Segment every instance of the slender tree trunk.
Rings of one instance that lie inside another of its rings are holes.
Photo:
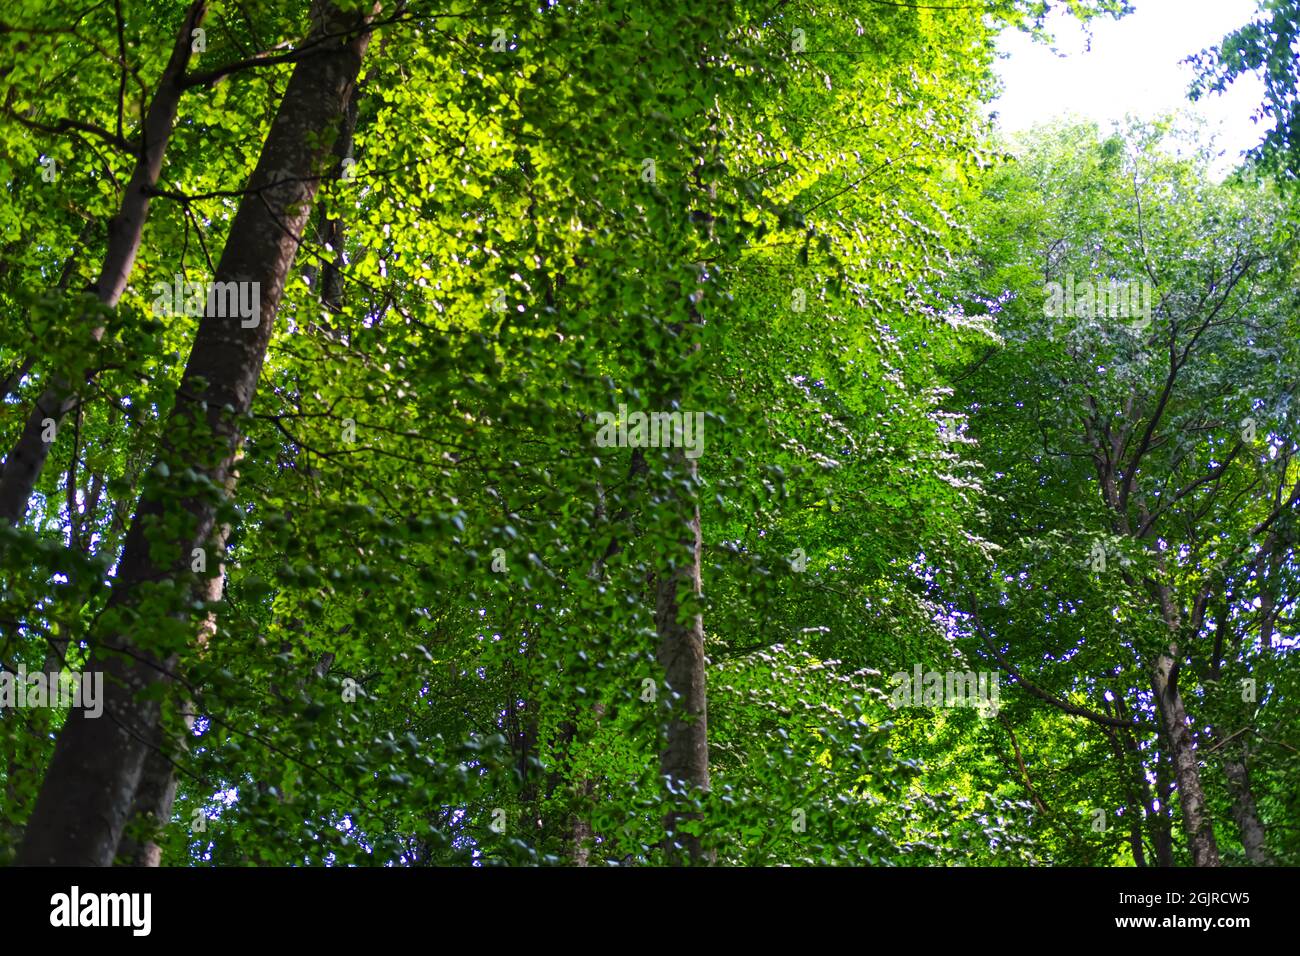
[[[1164,583],[1156,583],[1151,587],[1171,640],[1166,652],[1157,656],[1151,670],[1151,683],[1158,720],[1164,732],[1178,793],[1189,848],[1195,867],[1220,866],[1220,861],[1212,821],[1206,803],[1193,736],[1178,682],[1181,657],[1177,639],[1181,626],[1181,615],[1172,588]],[[1162,575],[1165,571],[1162,556],[1159,567]]]
[[[16,392],[22,380],[35,365],[37,355],[33,353],[22,359],[0,381],[0,401],[4,401]],[[91,222],[86,222],[80,235],[65,261],[56,290],[60,292],[66,292],[76,271],[76,266],[82,245],[89,239],[92,229]]]
[[[580,867],[589,867],[591,862],[591,854],[594,847],[595,834],[586,812],[572,814],[570,821],[570,832],[569,855],[573,866]],[[585,805],[591,801],[594,793],[594,783],[588,778],[583,778],[573,786],[579,805],[585,809]]]
[[[141,133],[140,154],[124,194],[119,213],[110,221],[108,247],[94,291],[101,305],[115,308],[126,286],[140,246],[150,203],[150,194],[160,176],[164,153],[173,131],[185,75],[192,53],[191,31],[202,22],[207,12],[207,0],[195,0],[188,12],[149,107]],[[56,426],[77,403],[74,383],[55,374],[32,409],[22,433],[6,459],[0,478],[0,519],[12,525],[20,522],[26,514],[29,500],[54,442],[46,440],[46,419],[55,421]],[[104,333],[104,325],[98,324],[90,332],[91,339],[98,344]]]
[[[1267,846],[1267,834],[1260,817],[1251,786],[1248,765],[1250,751],[1249,734],[1229,745],[1229,752],[1224,754],[1224,768],[1233,802],[1233,813],[1247,860],[1256,865],[1270,865],[1273,861]],[[1260,635],[1261,653],[1266,656],[1272,654],[1279,608],[1276,593],[1276,583],[1285,556],[1276,535],[1271,535],[1261,551],[1261,560],[1257,566],[1257,575],[1260,581]],[[1258,575],[1258,570],[1267,567],[1267,575]],[[1236,642],[1240,646],[1240,633]]]
[[[591,804],[597,789],[595,780],[583,775],[571,782],[570,791],[575,811],[567,816],[564,836],[570,862],[577,867],[589,867],[597,835],[590,822]],[[602,554],[594,559],[588,575],[592,581],[603,582],[608,561],[623,551],[623,540],[636,534],[633,509],[625,507],[612,516],[607,515],[604,487],[597,481],[595,488],[595,519],[599,523],[609,518],[617,529]],[[559,737],[564,743],[564,764],[572,765],[572,750],[578,746],[580,723],[576,715],[574,720],[561,723]],[[628,473],[628,487],[647,473],[648,468],[642,448],[632,448]],[[598,702],[592,707],[597,725],[605,714],[605,706]],[[552,793],[563,776],[555,773],[547,794]],[[554,307],[553,287],[547,278],[548,304]],[[571,770],[566,766],[563,777],[571,776]]]
[[[705,794],[711,789],[707,725],[707,666],[703,617],[698,605],[702,596],[702,526],[697,494],[699,485],[698,464],[679,443],[669,458],[672,471],[670,497],[676,503],[683,533],[665,572],[658,574],[654,582],[656,632],[659,638],[657,661],[663,669],[667,691],[674,696],[665,745],[660,761],[661,778],[666,781],[672,802]],[[714,237],[716,186],[703,178],[705,156],[717,161],[717,129],[716,116],[692,174],[701,203],[689,215],[703,227],[710,243]],[[673,808],[665,817],[666,853],[669,862],[676,862],[683,850],[691,863],[712,863],[715,855],[704,847],[701,837],[683,832],[680,825],[699,816]],[[697,287],[688,304],[691,327],[705,323],[698,305],[704,291]],[[663,398],[665,408],[680,408],[683,390],[674,386]],[[690,491],[685,494],[675,472],[684,470]],[[696,266],[702,276],[706,265],[697,261]],[[699,343],[688,346],[688,353],[699,350]],[[672,330],[680,335],[685,329],[675,325]]]
[[[698,506],[694,504],[679,554],[688,558],[655,579],[655,621],[659,642],[657,660],[663,669],[667,691],[677,696],[668,725],[665,747],[661,754],[660,771],[674,794],[710,790],[707,726],[706,664],[702,613],[687,610],[686,603],[694,604],[701,595],[702,534]],[[667,844],[670,860],[678,856],[674,845],[681,847],[692,862],[708,862],[699,837],[680,832],[680,825],[695,815],[673,810],[664,821],[670,836]],[[682,449],[674,449],[673,462],[685,468],[693,485],[697,479],[696,462],[686,458]]]
[[[1155,767],[1156,777],[1155,797],[1149,806],[1151,826],[1152,844],[1157,866],[1168,868],[1174,867],[1171,807],[1173,784],[1169,770],[1171,763],[1168,754],[1168,746],[1163,730],[1158,733],[1159,750],[1156,755]]]
[[[28,374],[35,364],[35,355],[30,355],[17,363],[13,368],[0,382],[0,401],[6,400],[10,395],[16,391],[23,378]]]
[[[1222,733],[1216,734],[1216,745],[1223,748],[1223,768],[1232,802],[1231,811],[1246,858],[1253,865],[1269,865],[1273,862],[1267,846],[1267,836],[1253,794],[1248,767],[1249,749],[1248,734],[1228,740]],[[1260,642],[1264,655],[1271,653],[1277,609],[1272,585],[1281,559],[1271,540],[1265,547],[1256,566],[1257,576],[1260,582]],[[1218,633],[1216,641],[1216,651],[1224,645],[1223,637],[1230,631],[1226,600],[1219,612]],[[1215,682],[1219,681],[1221,660],[1217,652],[1212,669]],[[1267,562],[1271,573],[1266,577],[1259,573]]]
[[[1170,751],[1189,848],[1195,866],[1219,866],[1220,861],[1211,819],[1208,813],[1200,776],[1197,757],[1183,701],[1177,685],[1176,647],[1171,647],[1169,654],[1160,655],[1152,672],[1152,684],[1158,715],[1164,728]]]
[[[331,313],[338,313],[344,305],[344,291],[342,269],[344,264],[345,224],[341,218],[330,218],[322,207],[317,216],[316,241],[328,250],[322,266],[313,261],[302,266],[303,277],[311,284],[315,284],[315,290],[323,306]],[[346,161],[351,159],[359,111],[361,86],[357,84],[349,97],[332,152],[334,164],[330,174],[336,179],[346,174]],[[326,326],[326,333],[334,331]]]
[[[1135,866],[1145,868],[1147,864],[1142,836],[1143,803],[1140,791],[1135,784],[1135,775],[1128,762],[1125,741],[1132,738],[1126,729],[1103,728],[1111,744],[1116,760],[1116,769],[1125,792],[1125,799],[1129,830],[1129,843]],[[1119,716],[1123,716],[1123,696],[1115,693],[1114,712]],[[1108,703],[1104,710],[1109,715],[1112,709]],[[1140,761],[1137,768],[1140,774]]]
[[[1250,726],[1246,724],[1237,731],[1226,731],[1216,724],[1212,737],[1214,750],[1223,750],[1221,758],[1231,802],[1231,811],[1247,859],[1254,865],[1269,865],[1272,861],[1268,852],[1266,835],[1252,792],[1247,764],[1249,749],[1247,741],[1241,734]],[[1217,687],[1221,679],[1224,650],[1232,631],[1229,613],[1229,602],[1224,594],[1217,609],[1214,647],[1209,678]],[[1256,572],[1260,585],[1260,639],[1266,653],[1271,644],[1274,622],[1273,597],[1261,571],[1270,545],[1265,545],[1265,550],[1256,565]],[[1245,707],[1229,706],[1228,711],[1235,716],[1234,724],[1248,720]],[[1233,642],[1240,647],[1240,639]]]
[[[176,473],[191,467],[215,493],[199,490],[184,498],[143,493],[127,537],[105,618],[126,623],[97,644],[94,663],[105,672],[105,714],[95,721],[74,710],[60,736],[19,855],[19,863],[31,865],[106,865],[112,862],[136,797],[148,751],[160,719],[160,705],[138,697],[149,684],[167,680],[177,655],[141,645],[131,623],[143,605],[156,612],[161,582],[194,582],[189,563],[193,548],[210,547],[218,536],[216,513],[222,489],[235,480],[234,467],[241,439],[239,420],[251,407],[284,286],[347,100],[355,83],[369,37],[366,15],[344,14],[329,4],[313,10],[313,39],[320,38],[317,51],[297,63],[232,226],[215,277],[218,282],[257,283],[260,310],[257,325],[247,329],[239,319],[208,314],[201,320],[158,460]],[[158,535],[159,527],[179,527],[179,533]],[[182,586],[173,589],[188,599],[194,591]]]
[[[1259,817],[1250,782],[1247,761],[1248,751],[1244,743],[1236,742],[1228,745],[1233,751],[1224,755],[1224,769],[1232,799],[1232,813],[1238,828],[1243,849],[1248,860],[1254,865],[1271,865],[1272,859],[1267,847],[1266,832]]]

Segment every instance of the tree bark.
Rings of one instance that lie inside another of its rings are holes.
[[[175,759],[188,751],[188,733],[193,730],[194,712],[191,701],[187,700],[179,707],[182,728],[179,736],[169,740],[164,720],[160,719],[153,731],[128,821],[118,846],[117,861],[131,866],[156,867],[161,865],[162,851],[156,838],[170,822],[178,785],[173,770]],[[195,595],[210,606],[220,602],[224,590],[225,564],[218,559],[217,575],[203,580]],[[200,628],[197,643],[201,649],[215,636],[217,627],[216,612],[210,612]],[[231,529],[224,524],[218,531],[216,543],[218,553],[222,552]],[[233,494],[234,483],[232,479],[227,486],[227,492]]]
[[[660,772],[673,803],[707,794],[711,787],[707,727],[707,663],[703,617],[698,605],[702,594],[702,527],[697,492],[699,486],[698,463],[681,447],[674,447],[669,459],[671,470],[684,469],[690,491],[684,494],[675,475],[667,476],[672,488],[667,492],[682,520],[683,535],[665,570],[654,577],[656,631],[659,638],[657,661],[663,669],[667,691],[674,696],[664,749],[660,756]],[[672,808],[665,817],[667,861],[676,863],[684,851],[690,863],[714,863],[714,854],[705,848],[700,836],[681,832],[681,824],[699,817],[697,813]],[[718,129],[715,116],[709,130],[710,141],[703,146],[691,175],[702,202],[689,214],[702,227],[709,243],[714,239],[716,187],[703,176],[705,154],[716,162]],[[705,324],[699,305],[704,292],[698,285],[688,304],[691,327]],[[664,408],[680,408],[683,389],[673,386],[662,398]],[[697,260],[696,267],[702,277],[706,263]],[[687,354],[699,350],[699,343],[688,346]],[[675,324],[671,329],[680,336],[684,327]]]
[[[703,618],[700,612],[684,614],[682,595],[685,591],[697,601],[701,594],[702,535],[698,505],[693,505],[687,533],[678,552],[690,559],[678,563],[655,580],[655,620],[659,643],[657,659],[663,670],[668,693],[680,696],[675,700],[660,761],[661,776],[666,779],[673,799],[690,791],[707,792],[710,788],[707,728],[707,697]],[[669,833],[667,847],[669,859],[677,859],[679,846],[692,862],[709,862],[699,837],[680,832],[680,824],[697,815],[674,810],[667,815],[664,824]],[[696,462],[686,458],[682,449],[674,449],[673,463],[685,466],[693,485],[697,479]]]
[[[136,790],[128,827],[119,840],[117,855],[119,862],[138,867],[156,867],[161,865],[162,851],[156,836],[169,824],[177,789],[177,781],[174,773],[163,724],[160,720],[150,745]],[[193,716],[186,714],[186,728],[192,728]]]
[[[1159,718],[1163,725],[1169,746],[1189,848],[1195,866],[1219,866],[1220,859],[1202,787],[1195,749],[1183,701],[1177,685],[1176,647],[1171,646],[1170,652],[1159,656],[1152,671],[1152,686]]]
[[[1267,834],[1260,818],[1251,785],[1248,768],[1249,746],[1246,737],[1226,735],[1221,730],[1216,732],[1214,746],[1223,749],[1223,768],[1232,803],[1231,811],[1246,858],[1253,865],[1269,865],[1273,862],[1267,847]],[[1260,572],[1267,560],[1271,566],[1270,570],[1276,573],[1277,565],[1272,563],[1274,538],[1265,546],[1256,565],[1256,573],[1260,583],[1260,640],[1264,655],[1271,653],[1276,615],[1271,576],[1266,579]],[[1210,673],[1217,686],[1221,676],[1222,650],[1230,629],[1227,599],[1219,609],[1216,627],[1215,655]],[[1240,636],[1233,642],[1240,646]]]
[[[338,313],[344,306],[344,291],[342,269],[344,264],[345,224],[341,218],[330,218],[322,207],[317,217],[316,240],[319,245],[329,248],[327,256],[322,256],[323,265],[311,261],[302,267],[302,274],[309,284],[313,285],[321,303],[330,313]],[[334,163],[330,174],[336,178],[343,176],[346,170],[346,161],[351,158],[360,105],[360,84],[352,88],[332,151]],[[320,323],[312,322],[309,327],[314,328]],[[326,327],[325,332],[332,333],[333,329]]]
[[[156,604],[164,582],[188,599],[197,585],[188,565],[192,548],[210,546],[217,537],[217,508],[223,489],[235,480],[234,466],[242,438],[238,419],[250,410],[281,297],[342,114],[356,80],[369,37],[369,15],[346,14],[325,3],[313,11],[313,38],[317,51],[297,62],[232,226],[217,271],[216,282],[258,283],[260,312],[254,328],[208,311],[200,323],[158,459],[178,474],[188,468],[206,477],[211,492],[182,497],[142,493],[108,601],[112,620],[128,622],[146,599]],[[161,719],[159,703],[139,699],[139,693],[154,682],[169,679],[177,654],[144,645],[129,623],[97,641],[91,668],[105,671],[105,714],[93,721],[74,710],[59,738],[19,855],[19,863],[30,865],[110,865],[136,799],[149,747]],[[170,525],[181,529],[162,543],[158,529]]]
[[[1250,863],[1257,865],[1271,865],[1272,859],[1267,847],[1266,832],[1259,817],[1250,782],[1247,761],[1248,751],[1244,743],[1234,742],[1228,746],[1233,749],[1224,755],[1224,769],[1232,799],[1232,814],[1237,825],[1244,852]]]

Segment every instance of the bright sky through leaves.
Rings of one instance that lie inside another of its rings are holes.
[[[1251,118],[1263,96],[1263,83],[1255,76],[1242,77],[1223,95],[1211,95],[1194,104],[1186,98],[1194,72],[1182,59],[1220,42],[1223,36],[1251,19],[1256,7],[1254,0],[1135,0],[1136,12],[1118,21],[1097,20],[1087,32],[1069,17],[1056,16],[1048,21],[1056,40],[1056,51],[1016,31],[1003,32],[997,48],[1005,56],[996,67],[1005,91],[990,107],[1001,129],[1013,133],[1066,114],[1076,114],[1099,123],[1104,129],[1131,113],[1147,120],[1182,109],[1206,120],[1206,135],[1213,133],[1222,156],[1214,169],[1220,173],[1237,164],[1242,152],[1258,144],[1272,123],[1256,124]]]

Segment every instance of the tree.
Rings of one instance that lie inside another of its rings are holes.
[[[350,97],[369,38],[368,15],[322,3],[307,45],[319,48],[295,69],[235,220],[216,274],[216,283],[247,283],[259,305],[255,324],[235,323],[215,296],[209,298],[169,422],[169,440],[159,449],[152,487],[146,486],[134,515],[92,658],[108,675],[105,707],[110,720],[100,723],[75,710],[61,734],[25,834],[19,861],[31,864],[111,864],[132,806],[150,745],[157,746],[160,706],[144,693],[151,684],[170,678],[182,652],[194,603],[206,612],[220,597],[220,554],[224,546],[219,505],[235,484],[241,437],[239,421],[250,409],[284,287],[339,120]],[[213,573],[197,580],[189,573],[194,551],[213,553]],[[178,480],[166,485],[174,469]]]
[[[1255,861],[1258,828],[1240,764],[1224,750],[1220,720],[1242,721],[1220,709],[1232,691],[1219,683],[1227,611],[1211,609],[1225,581],[1244,582],[1275,545],[1268,532],[1287,517],[1296,486],[1289,468],[1292,421],[1283,398],[1294,386],[1293,316],[1284,290],[1295,250],[1284,205],[1266,181],[1243,180],[1220,186],[1208,182],[1203,159],[1162,158],[1159,127],[1103,140],[1088,127],[1060,127],[1023,142],[1019,159],[991,181],[979,223],[986,240],[968,289],[1006,288],[1012,292],[990,307],[1006,345],[972,368],[959,394],[992,475],[989,538],[1001,546],[983,586],[953,605],[967,616],[972,635],[1010,677],[1039,699],[1092,722],[1150,776],[1154,747],[1172,769],[1191,858],[1196,865],[1218,865],[1219,853],[1197,749],[1225,758],[1248,855]],[[1252,673],[1264,648],[1238,643],[1242,673]],[[1131,793],[1127,814],[1141,814],[1140,787]],[[1133,748],[1130,734],[1150,743]]]

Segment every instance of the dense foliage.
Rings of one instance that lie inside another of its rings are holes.
[[[1039,31],[1054,5],[1084,20],[1128,12],[1123,0],[932,5],[879,0],[547,3],[135,0],[115,6],[16,0],[1,13],[0,148],[0,445],[0,667],[9,675],[108,673],[102,726],[75,707],[0,706],[0,862],[392,865],[576,863],[1127,865],[1300,862],[1294,819],[1299,688],[1289,627],[1297,595],[1296,205],[1274,163],[1213,182],[1203,155],[1170,153],[1168,127],[1056,127],[1004,143],[982,121],[1000,30]],[[1148,310],[1120,320],[1077,305],[1076,282],[1142,285]],[[261,284],[237,315],[203,290],[224,281]],[[954,703],[953,674],[973,681]]]

